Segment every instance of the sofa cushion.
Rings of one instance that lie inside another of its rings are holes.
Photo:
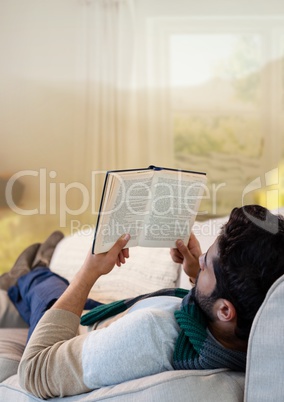
[[[130,249],[130,257],[124,265],[120,267],[116,267],[107,275],[100,277],[92,289],[90,296],[97,300],[105,303],[154,291],[163,288],[176,287],[176,283],[180,272],[180,265],[172,262],[168,248],[154,248],[134,247]],[[58,244],[53,255],[50,265],[51,270],[71,281],[78,270],[81,266],[92,244],[93,238],[93,233],[81,231],[76,233],[72,236],[67,236]]]
[[[27,338],[28,333],[28,329],[24,328],[19,329],[15,328],[0,328],[0,382],[17,373],[19,362],[23,353]],[[0,398],[0,400],[5,400]]]
[[[185,402],[207,401],[214,402],[243,402],[244,374],[225,370],[197,370],[195,371],[170,371],[155,375],[127,382],[113,386],[105,387],[88,393],[70,397],[65,397],[64,402],[94,402],[98,401],[131,402]],[[7,402],[25,402],[40,401],[40,399],[33,397],[23,390],[19,385],[17,376],[13,376],[0,385],[0,400]],[[49,399],[49,402],[63,400],[59,398]]]
[[[284,275],[273,284],[256,316],[252,327],[249,341],[247,361],[246,384],[246,391],[245,400],[248,402],[273,402],[282,402],[284,394],[284,383],[283,379],[284,367],[284,351],[283,347],[284,333],[284,316],[283,312],[284,290]]]

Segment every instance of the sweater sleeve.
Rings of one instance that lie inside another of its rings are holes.
[[[61,310],[48,310],[39,322],[32,335],[27,345],[20,363],[18,372],[21,386],[36,396],[43,399],[51,398],[57,396],[64,396],[78,394],[91,391],[83,382],[82,365],[82,346],[88,334],[77,336],[76,337],[80,320],[75,314]]]

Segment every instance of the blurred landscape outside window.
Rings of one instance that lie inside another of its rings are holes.
[[[174,146],[174,156],[175,164],[178,168],[204,171],[208,174],[210,195],[207,200],[202,201],[203,210],[215,215],[227,214],[232,208],[242,204],[242,194],[248,183],[271,169],[277,167],[281,160],[283,149],[283,140],[284,65],[283,61],[284,49],[283,34],[273,33],[272,23],[271,30],[263,32],[252,31],[248,32],[220,32],[220,28],[214,32],[206,33],[194,32],[170,34],[169,39],[169,74],[171,120]],[[258,192],[247,196],[246,203],[258,201]]]

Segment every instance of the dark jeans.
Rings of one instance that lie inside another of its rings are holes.
[[[58,299],[68,286],[69,282],[64,278],[50,271],[49,267],[37,267],[27,274],[20,277],[16,285],[9,288],[8,291],[8,295],[24,320],[29,326],[28,340],[29,339],[35,327],[42,316],[54,303]],[[85,307],[87,311],[97,306],[103,304],[88,298]]]

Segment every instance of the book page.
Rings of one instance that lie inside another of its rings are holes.
[[[175,247],[175,243],[177,239],[181,239],[187,243],[189,239],[192,226],[193,226],[203,194],[206,181],[206,175],[191,174],[180,172],[171,173],[171,172],[162,171],[156,173],[152,186],[153,198],[140,239],[140,245],[151,247]]]
[[[144,221],[149,202],[150,202],[151,186],[153,171],[143,171],[139,172],[130,172],[110,173],[108,180],[108,185],[106,189],[106,198],[110,201],[106,206],[105,202],[102,207],[99,224],[96,235],[95,252],[104,252],[109,250],[116,241],[122,234],[129,233],[131,237],[127,247],[138,245],[138,240],[140,233],[143,229]]]

